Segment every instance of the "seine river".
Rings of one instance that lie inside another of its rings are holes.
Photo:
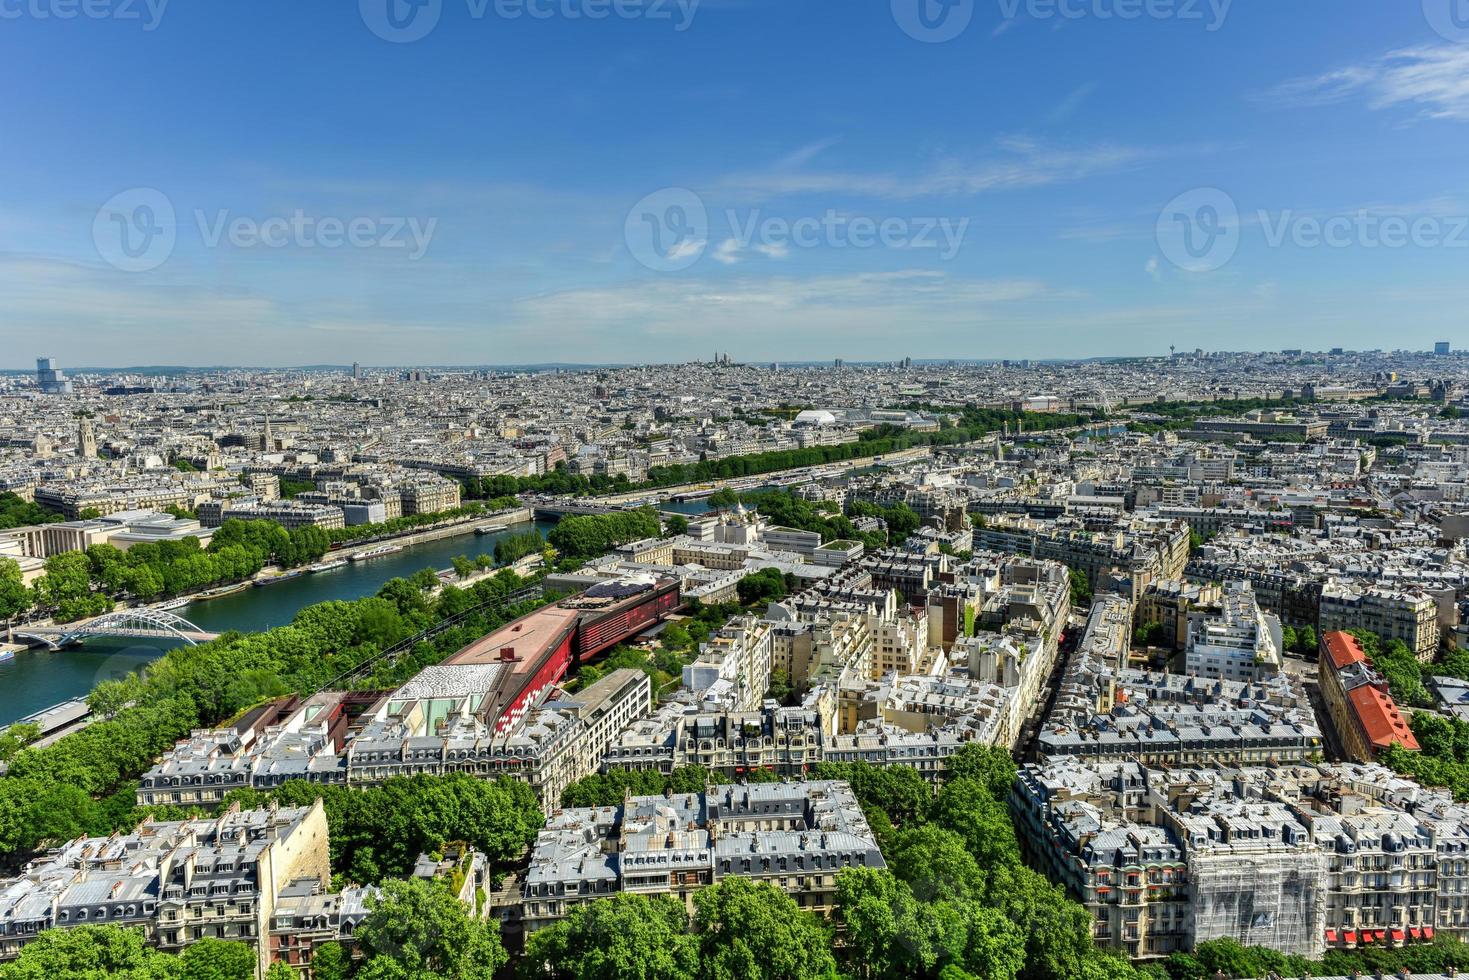
[[[250,588],[236,594],[192,605],[173,611],[208,632],[260,631],[288,623],[300,608],[324,601],[354,599],[375,593],[388,580],[409,575],[423,568],[448,569],[454,557],[493,554],[495,542],[505,536],[526,531],[532,525],[520,524],[494,535],[465,534],[409,546],[399,553],[321,573],[309,574],[275,585]],[[54,704],[87,694],[98,681],[122,676],[156,658],[175,644],[163,641],[96,638],[82,646],[53,653],[39,649],[18,653],[12,661],[0,664],[0,726]],[[534,526],[544,535],[555,524],[537,521]],[[348,547],[342,554],[370,546]]]

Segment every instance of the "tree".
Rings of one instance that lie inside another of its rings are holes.
[[[473,561],[465,556],[454,556],[451,560],[451,564],[457,577],[462,580],[470,577],[477,570]]]
[[[381,894],[367,898],[368,913],[356,933],[365,960],[358,974],[366,980],[493,980],[495,971],[509,960],[494,926],[470,917],[464,906],[441,883],[421,879],[385,881]]]
[[[22,570],[17,562],[9,558],[0,558],[0,620],[7,626],[7,636],[12,620],[31,607],[34,597],[32,591],[24,583]]]
[[[835,980],[836,966],[827,929],[817,917],[799,908],[792,898],[770,884],[732,876],[695,894],[694,929],[700,949],[700,976],[712,980]]]
[[[336,942],[326,942],[315,947],[311,960],[311,969],[313,980],[346,980],[349,971],[350,961],[342,946]]]
[[[23,748],[40,738],[42,732],[36,723],[15,723],[0,732],[0,761],[7,761]]]
[[[1077,569],[1069,569],[1069,579],[1072,605],[1086,605],[1091,602],[1093,594],[1091,586],[1085,574]]]
[[[618,980],[635,977],[641,980],[683,980],[699,975],[698,943],[688,931],[689,919],[682,901],[670,895],[652,897],[625,893],[574,907],[565,920],[531,935],[519,970],[529,980]]]
[[[253,980],[255,975],[256,955],[253,947],[244,943],[224,941],[216,938],[205,937],[191,942],[180,955],[184,980]]]
[[[1002,801],[1008,798],[1018,775],[1018,768],[1009,752],[1001,748],[969,742],[945,761],[944,780],[973,779],[983,784],[993,799]]]
[[[899,831],[894,837],[887,861],[898,876],[908,884],[919,899],[927,901],[981,898],[985,891],[985,874],[967,848],[964,838],[952,831],[933,825],[923,825]]]
[[[680,515],[672,515],[664,519],[665,533],[671,536],[685,535],[688,530],[688,520],[684,517]]]
[[[4,980],[57,980],[61,978],[122,977],[134,980],[169,976],[172,972],[159,960],[167,958],[145,946],[142,930],[120,928],[116,926],[81,926],[76,928],[44,930],[24,946],[15,961],[0,966],[0,977]]]
[[[90,591],[91,564],[86,554],[79,552],[63,552],[47,559],[44,566],[45,572],[37,581],[37,592],[42,604],[51,607],[59,607],[65,602],[87,596]]]
[[[996,800],[982,782],[972,778],[961,778],[949,782],[935,799],[931,817],[933,823],[958,834],[981,868],[988,871],[1008,864],[1019,864],[1020,858],[1019,847],[1006,805]]]
[[[773,601],[777,602],[786,596],[786,588],[783,573],[777,568],[766,568],[743,577],[737,584],[737,592],[741,603],[747,606],[762,604]]]
[[[707,504],[711,510],[721,510],[735,507],[740,501],[739,494],[728,488],[721,488],[707,498]]]

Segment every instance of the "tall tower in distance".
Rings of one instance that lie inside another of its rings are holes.
[[[95,432],[90,417],[84,416],[79,420],[77,452],[79,457],[86,459],[95,459],[98,455]]]
[[[65,395],[72,393],[72,382],[67,379],[62,371],[57,368],[55,359],[50,357],[39,357],[37,361],[37,383],[42,393]]]
[[[267,452],[271,452],[275,450],[275,445],[269,417],[267,415],[264,422],[262,437],[262,451]]]

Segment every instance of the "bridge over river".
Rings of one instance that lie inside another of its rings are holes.
[[[80,644],[90,637],[110,637],[174,639],[193,645],[215,639],[219,634],[207,631],[170,612],[150,607],[138,607],[118,611],[88,620],[56,626],[28,626],[14,630],[16,638],[41,642],[54,651]]]

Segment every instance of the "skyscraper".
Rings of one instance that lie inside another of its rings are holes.
[[[66,379],[64,373],[56,367],[55,359],[50,357],[42,357],[37,359],[37,383],[42,393],[66,395],[72,393],[72,383]]]
[[[1434,354],[1438,356],[1445,356],[1451,353],[1451,343],[1448,341],[1440,341],[1435,343]]]

